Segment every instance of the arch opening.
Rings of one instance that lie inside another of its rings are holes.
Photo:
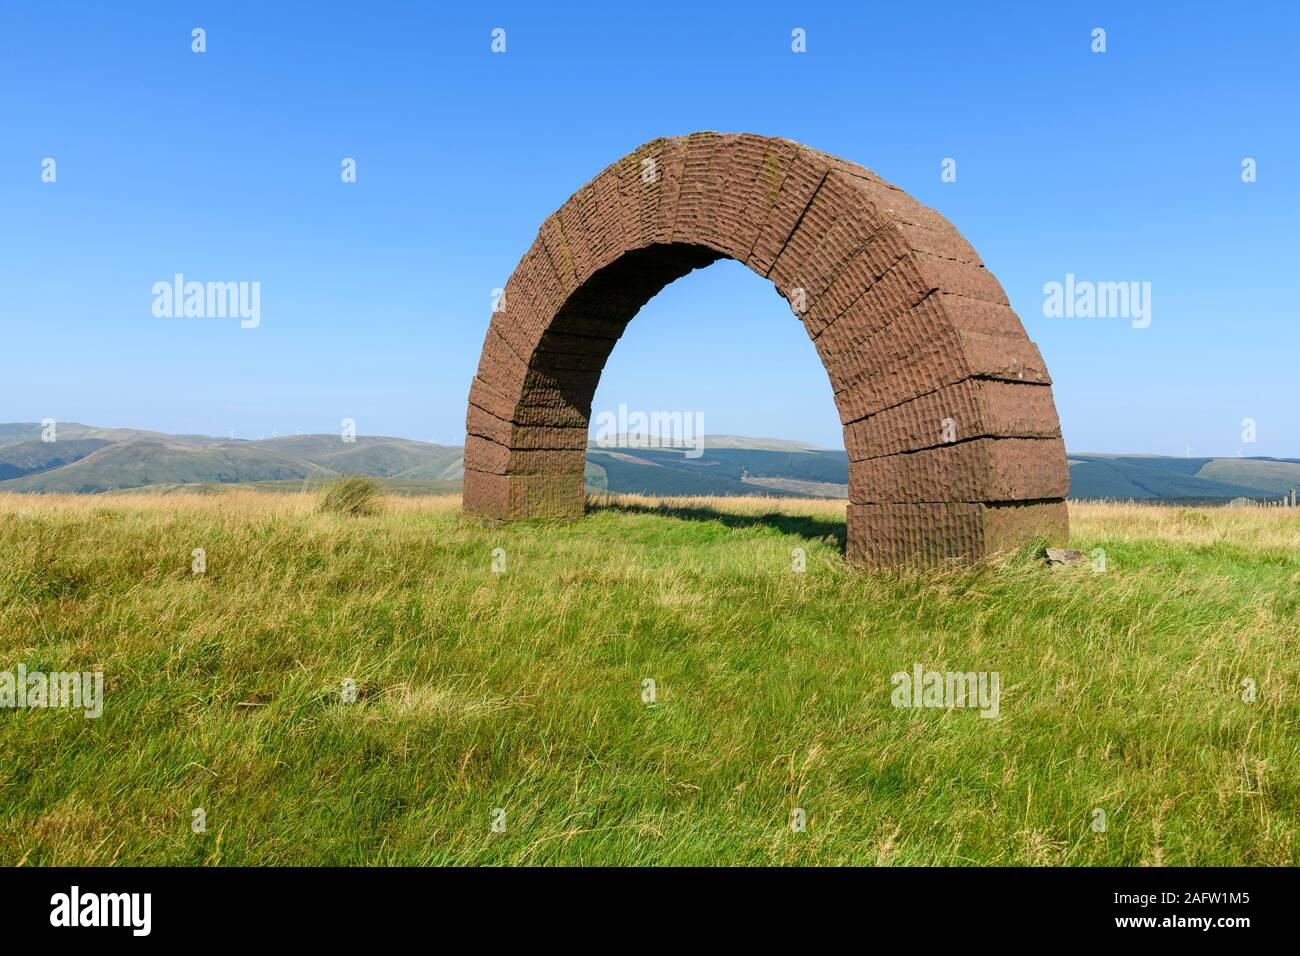
[[[848,558],[870,567],[976,558],[1039,538],[1062,544],[1067,536],[1068,468],[1046,369],[997,282],[951,223],[865,169],[789,141],[745,134],[701,133],[649,142],[602,172],[549,217],[508,282],[493,315],[468,401],[464,509],[469,514],[501,520],[531,517],[578,518],[584,511],[583,477],[591,404],[602,369],[626,326],[646,302],[672,281],[723,258],[736,259],[771,281],[803,322],[830,379],[849,457]]]

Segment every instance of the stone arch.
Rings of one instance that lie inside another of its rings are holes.
[[[576,518],[584,512],[583,474],[592,399],[604,364],[628,322],[665,284],[727,256],[772,281],[802,320],[831,380],[849,454],[848,559],[871,567],[971,559],[1041,538],[1063,544],[1067,536],[1068,469],[1047,371],[997,281],[949,221],[864,168],[782,138],[704,132],[651,141],[609,166],[548,217],[497,301],[469,398],[465,455],[464,511],[500,521],[528,517]]]

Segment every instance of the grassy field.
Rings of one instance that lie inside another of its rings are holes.
[[[234,491],[212,495],[58,497],[0,496],[0,670],[103,671],[105,704],[98,720],[62,709],[0,711],[0,861],[33,864],[1292,864],[1300,863],[1300,511],[1072,505],[1073,545],[1105,551],[1106,569],[1045,567],[1028,551],[964,570],[912,575],[859,575],[842,564],[843,502],[760,499],[604,502],[580,523],[488,527],[460,521],[456,497],[388,497],[382,515],[351,518],[314,512],[310,496]],[[985,720],[977,710],[894,708],[890,675],[917,665],[936,671],[997,672],[1001,682],[999,717]],[[792,549],[806,550],[806,572],[791,571]],[[192,573],[193,549],[205,549],[206,573]]]

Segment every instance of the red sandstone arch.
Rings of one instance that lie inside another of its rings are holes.
[[[583,469],[592,399],[603,365],[631,317],[667,283],[721,258],[734,258],[775,283],[778,292],[796,305],[831,379],[849,456],[848,558],[874,566],[975,558],[1041,537],[1062,544],[1067,536],[1068,469],[1046,367],[994,277],[949,221],[864,168],[784,139],[705,132],[651,141],[605,169],[548,218],[506,285],[501,306],[493,315],[468,403],[463,510],[488,518],[576,517],[584,513]]]

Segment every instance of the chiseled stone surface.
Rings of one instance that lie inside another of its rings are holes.
[[[704,132],[648,142],[605,169],[548,218],[508,282],[491,322],[468,402],[464,510],[498,521],[531,517],[577,518],[583,514],[583,462],[591,403],[602,369],[628,322],[666,284],[722,258],[737,259],[771,281],[803,322],[831,379],[850,458],[848,559],[871,568],[968,560],[1038,539],[1063,546],[1067,539],[1068,469],[1047,371],[1000,285],[948,220],[862,167],[781,138]]]

